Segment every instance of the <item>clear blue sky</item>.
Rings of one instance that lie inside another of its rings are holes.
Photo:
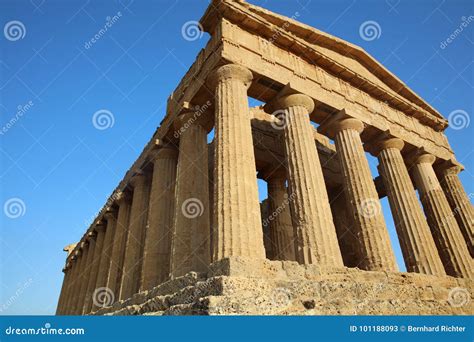
[[[54,314],[62,278],[61,270],[65,259],[64,246],[79,239],[92,219],[138,155],[162,119],[166,108],[166,100],[209,37],[206,33],[199,39],[190,41],[183,38],[181,30],[184,23],[200,18],[208,4],[206,0],[150,1],[123,0],[119,1],[0,0],[0,101],[1,125],[4,129],[13,118],[18,118],[0,137],[0,156],[1,206],[11,199],[19,198],[27,209],[17,218],[8,217],[4,211],[0,212],[0,314]],[[250,2],[291,17],[298,11],[300,21],[361,46],[380,61],[446,117],[455,110],[464,110],[467,119],[473,112],[473,59],[474,25],[472,21],[444,50],[439,46],[473,13],[473,1],[412,1],[406,0],[368,1],[359,0],[319,1],[254,1]],[[460,175],[468,193],[473,193],[474,157],[472,139],[474,122],[461,129],[446,131],[457,157],[468,169]],[[104,130],[96,129],[92,122],[93,114],[104,108],[114,114],[114,126]],[[377,39],[366,41],[359,35],[359,28],[365,21],[376,21],[382,32]],[[115,16],[120,11],[122,15],[103,36],[87,50],[84,45],[106,24],[106,18]],[[13,31],[5,34],[3,28],[12,21],[20,21],[25,29],[16,37]],[[400,254],[393,231],[393,223],[388,223],[399,261]],[[371,159],[373,174],[377,174],[375,160]],[[18,116],[18,106],[29,107]],[[384,200],[385,217],[391,216]],[[266,197],[266,190],[261,186],[261,198]]]

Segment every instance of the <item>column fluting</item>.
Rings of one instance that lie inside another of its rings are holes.
[[[412,168],[413,176],[427,219],[441,259],[447,274],[456,277],[472,278],[472,260],[458,225],[444,193],[433,169],[432,165],[435,161],[435,157],[429,154],[422,154],[415,158]]]

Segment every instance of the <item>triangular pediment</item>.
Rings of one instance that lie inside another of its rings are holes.
[[[219,19],[223,17],[238,25],[243,25],[257,35],[261,35],[265,38],[273,33],[268,31],[268,24],[275,30],[284,29],[286,33],[305,43],[313,52],[325,57],[327,61],[318,60],[317,64],[321,61],[322,67],[331,68],[333,73],[345,73],[349,78],[353,75],[360,78],[356,86],[363,90],[370,88],[373,83],[388,94],[401,98],[402,102],[409,103],[403,105],[408,113],[412,110],[410,106],[418,108],[434,116],[440,126],[446,126],[446,121],[442,115],[413,91],[402,81],[362,48],[344,40],[323,32],[289,17],[283,16],[241,0],[214,0],[201,20],[205,30],[211,33]],[[278,44],[284,48],[292,46],[292,42],[282,34],[274,44]],[[301,58],[305,59],[305,54],[301,54]],[[267,24],[265,28],[262,21]],[[314,58],[309,61],[314,62]]]

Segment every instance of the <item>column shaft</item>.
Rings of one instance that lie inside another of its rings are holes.
[[[313,100],[305,95],[296,94],[287,96],[279,100],[280,107],[284,108],[284,138],[285,152],[288,168],[288,175],[289,193],[293,224],[296,238],[295,252],[297,261],[303,264],[317,264],[327,267],[342,267],[343,263],[337,240],[335,228],[332,216],[326,187],[310,121],[309,115],[314,107]]]
[[[361,260],[360,268],[368,270],[389,271],[398,271],[394,254],[392,250],[380,203],[359,133],[363,131],[363,125],[360,121],[353,119],[345,119],[336,123],[334,128],[336,132],[335,139],[336,149],[341,169],[346,198],[348,202],[348,206],[354,220],[355,233],[357,237],[359,253]]]
[[[74,298],[77,296],[77,293],[74,293],[74,287],[77,281],[79,263],[82,257],[82,254],[78,254],[77,258],[71,263],[70,269],[68,272],[70,273],[67,287],[66,291],[66,295],[62,306],[61,313],[63,315],[68,315],[73,311],[72,307]]]
[[[441,173],[441,185],[449,204],[456,219],[469,251],[471,256],[474,257],[474,208],[471,203],[457,174],[461,171],[460,167],[455,167],[444,169]]]
[[[253,77],[250,71],[238,65],[225,65],[217,70],[210,80],[211,86],[215,91],[215,126],[214,155],[215,159],[214,172],[214,196],[213,249],[213,261],[232,256],[242,256],[253,258],[264,259],[265,255],[256,174],[256,168],[247,95],[247,90]]]
[[[424,210],[442,261],[447,274],[452,276],[468,278],[472,278],[472,260],[467,249],[465,242],[458,225],[454,217],[445,195],[440,185],[432,166],[435,157],[425,154],[418,157],[413,167],[413,174],[416,186],[419,191]]]
[[[78,289],[79,291],[77,300],[74,306],[75,308],[74,315],[82,315],[85,302],[90,274],[91,269],[93,260],[95,244],[95,237],[93,233],[89,233],[88,242],[85,246],[85,250],[81,264],[79,281]]]
[[[142,289],[150,289],[167,280],[170,272],[170,258],[171,240],[174,212],[174,193],[176,177],[177,155],[177,151],[173,148],[162,148],[156,152],[153,162],[154,163],[149,206],[148,224],[148,228],[145,246],[142,275]]]
[[[70,307],[69,314],[75,314],[77,311],[77,306],[80,299],[79,296],[79,290],[81,286],[81,282],[86,256],[84,253],[84,247],[82,247],[82,251],[75,261],[75,265],[76,269],[74,275],[74,276],[71,280],[71,285],[69,289],[71,298],[69,303]]]
[[[441,276],[446,274],[440,259],[432,236],[416,195],[415,190],[400,152],[403,146],[403,142],[399,139],[392,139],[383,141],[378,156],[380,173],[382,177],[387,193],[395,225],[398,235],[406,267],[409,272],[414,272]]]
[[[149,180],[147,175],[143,174],[137,174],[132,181],[134,189],[130,215],[129,233],[127,237],[121,287],[120,292],[120,300],[130,298],[133,294],[138,293],[140,286],[143,251],[149,199]]]
[[[176,185],[176,195],[174,223],[174,229],[172,237],[171,264],[171,273],[172,277],[182,276],[191,271],[206,272],[210,261],[210,242],[208,168],[207,133],[203,127],[196,123],[192,123],[183,130],[185,122],[192,122],[193,113],[181,115],[178,119],[177,129],[183,129],[180,137]]]
[[[70,284],[69,283],[71,274],[70,272],[70,268],[65,268],[64,271],[64,275],[60,293],[59,297],[56,311],[56,315],[62,315],[63,305],[64,307],[64,302],[67,296],[68,289]]]
[[[105,234],[103,243],[103,247],[101,251],[100,262],[98,267],[96,284],[94,289],[101,289],[97,290],[102,292],[105,290],[107,283],[107,278],[109,273],[110,265],[113,243],[116,227],[116,219],[115,212],[111,211],[105,213],[106,223],[105,230]],[[100,298],[97,298],[96,302],[92,304],[92,312],[99,308],[95,305],[110,304],[108,303],[101,303]]]
[[[267,188],[269,204],[269,216],[266,222],[268,222],[270,226],[270,234],[274,252],[273,259],[280,260],[285,260],[296,261],[295,248],[295,243],[294,234],[290,211],[290,203],[286,186],[286,178],[277,176],[267,179]]]
[[[91,265],[89,273],[89,276],[87,288],[83,309],[83,314],[87,314],[91,312],[93,305],[94,300],[96,300],[95,295],[97,277],[99,269],[100,261],[102,254],[103,246],[105,235],[105,228],[102,223],[96,227],[97,233],[96,241]]]
[[[113,239],[113,244],[109,272],[107,279],[107,283],[106,287],[110,289],[111,293],[113,293],[115,300],[118,300],[120,291],[124,260],[126,243],[128,232],[131,202],[130,197],[128,193],[120,193],[118,196],[117,203],[119,206],[115,231],[115,235]]]

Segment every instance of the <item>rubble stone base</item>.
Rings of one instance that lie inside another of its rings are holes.
[[[212,264],[207,274],[189,273],[184,276],[166,282],[148,291],[139,293],[126,300],[117,302],[109,307],[101,308],[92,314],[99,315],[434,315],[473,314],[473,308],[471,295],[474,281],[467,279],[430,276],[420,274],[364,271],[354,268],[322,269],[315,265],[301,265],[295,262],[285,261],[251,260],[236,257],[224,259]]]

